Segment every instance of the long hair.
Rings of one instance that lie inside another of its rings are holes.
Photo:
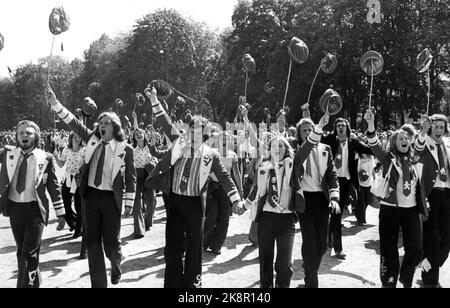
[[[35,148],[40,148],[40,129],[36,123],[32,121],[28,120],[25,120],[21,121],[17,124],[15,136],[16,146],[19,147],[18,134],[18,130],[20,126],[30,127],[34,129],[35,133],[34,132],[35,138]]]
[[[136,134],[136,132],[141,131],[143,133],[144,137],[144,147],[148,145],[149,143],[149,141],[146,134],[145,133],[142,129],[136,129],[132,134],[132,138],[133,148],[137,148],[138,144],[138,143],[135,136]]]
[[[70,149],[73,149],[73,138],[74,138],[76,134],[75,132],[71,132],[69,135],[68,139],[68,143],[67,147]],[[84,140],[80,140],[79,146],[82,147],[83,141]]]
[[[347,119],[341,118],[339,118],[335,120],[334,125],[334,134],[337,135],[337,124],[341,122],[342,122],[346,125],[347,131],[346,129],[347,137],[348,138],[350,138],[351,131],[351,127],[349,121]]]
[[[409,134],[403,130],[399,129],[401,130],[397,130],[391,135],[386,148],[386,151],[397,159],[400,159],[400,157],[406,155],[408,158],[409,163],[413,164],[414,162],[415,164],[415,154],[412,148],[412,143],[410,146],[407,153],[403,154],[399,152],[396,146],[396,141],[399,134],[403,134],[407,136]]]
[[[275,140],[281,141],[284,145],[285,149],[285,153],[283,158],[280,160],[283,160],[287,158],[289,158],[293,159],[294,157],[294,151],[291,146],[287,139],[281,135],[275,135],[274,137],[269,140],[268,145],[269,153],[272,145]]]
[[[104,112],[99,115],[97,122],[98,122],[105,117],[107,117],[112,120],[111,121],[113,126],[113,136],[115,140],[119,142],[123,142],[125,139],[125,135],[121,125],[120,119],[119,118],[115,112]],[[99,130],[99,125],[97,125],[94,130],[94,135],[99,139],[101,139],[101,135]]]

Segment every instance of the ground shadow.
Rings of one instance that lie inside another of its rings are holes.
[[[235,270],[240,269],[243,267],[250,265],[258,264],[259,261],[257,257],[253,259],[249,260],[244,260],[246,256],[253,252],[257,248],[253,245],[248,245],[243,248],[239,254],[235,257],[222,263],[216,263],[206,265],[209,266],[207,270],[202,272],[204,274],[208,273],[215,274],[223,274]],[[207,258],[216,258],[210,254],[205,255],[204,263],[209,262]]]
[[[344,262],[329,254],[330,250],[328,250],[325,254],[322,260],[318,273],[318,275],[336,275],[343,276],[357,280],[361,281],[363,284],[367,284],[374,287],[376,285],[375,282],[368,280],[361,276],[353,273],[339,270],[334,270],[334,268],[342,262]],[[304,278],[303,259],[296,259],[293,264],[293,268],[294,272],[293,277],[294,280],[303,280]],[[303,287],[305,283],[301,283],[298,287]],[[320,276],[319,278],[319,288],[320,286]]]
[[[124,273],[138,272],[145,271],[145,273],[136,278],[130,278],[122,279],[123,282],[138,282],[147,277],[156,273],[156,276],[159,278],[164,277],[164,268],[154,271],[148,272],[149,269],[165,264],[164,257],[164,246],[163,247],[146,252],[146,253],[151,252],[151,254],[144,257],[131,259],[127,259],[122,265],[123,274]],[[143,252],[138,254],[143,254]]]

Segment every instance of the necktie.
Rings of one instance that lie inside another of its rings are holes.
[[[270,169],[269,174],[268,201],[269,205],[275,208],[279,206],[278,190],[277,179],[274,169]]]
[[[403,157],[401,163],[402,167],[403,179],[403,184],[404,184],[403,188],[403,192],[404,196],[408,197],[411,193],[411,181],[410,172],[408,164],[408,159],[405,155],[405,157]]]
[[[95,174],[94,184],[97,188],[98,187],[101,185],[102,181],[103,170],[105,158],[106,148],[107,143],[103,141],[102,142],[102,147],[100,157],[97,165],[96,176]]]
[[[192,153],[192,148],[189,149],[191,157],[187,158],[186,157],[185,159],[183,154],[183,158],[179,160],[179,164],[184,162],[184,164],[182,171],[181,169],[182,175],[179,186],[181,192],[183,193],[187,193],[188,188],[188,184],[190,176],[191,166],[193,162],[194,156]]]
[[[19,194],[23,192],[25,189],[26,180],[27,166],[27,160],[31,154],[24,154],[23,152],[23,160],[19,168],[18,178],[17,182],[16,189]]]
[[[446,182],[447,181],[447,177],[444,160],[441,144],[436,144],[437,149],[438,153],[439,167],[439,175],[440,179],[442,182]]]
[[[338,150],[335,161],[335,165],[337,169],[340,169],[342,167],[343,151],[343,147],[346,141],[340,141],[339,144]]]

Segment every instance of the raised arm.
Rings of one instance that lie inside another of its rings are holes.
[[[162,128],[163,132],[169,139],[172,144],[180,137],[179,131],[172,121],[167,113],[162,106],[157,97],[157,93],[155,89],[146,88],[145,91],[146,96],[150,99],[152,106],[152,110],[155,121],[155,128]]]
[[[369,110],[368,110],[365,115],[365,119],[368,125],[367,134],[368,139],[368,143],[373,154],[381,163],[383,163],[387,160],[389,160],[389,154],[383,150],[383,148],[379,139],[376,132],[375,123],[375,118],[373,113]]]
[[[426,137],[427,137],[429,129],[431,128],[431,123],[430,118],[426,117],[422,119],[422,129],[419,135],[414,144],[414,149],[417,154],[417,155],[422,156],[425,152]]]
[[[49,85],[47,87],[47,92],[48,100],[50,104],[52,109],[58,116],[68,127],[70,130],[74,131],[77,135],[81,137],[81,139],[87,143],[92,135],[92,131],[89,129],[81,122],[67,109],[58,101],[55,94]]]

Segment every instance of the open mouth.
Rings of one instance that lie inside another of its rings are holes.
[[[104,136],[106,134],[105,130],[100,130],[101,135]]]

